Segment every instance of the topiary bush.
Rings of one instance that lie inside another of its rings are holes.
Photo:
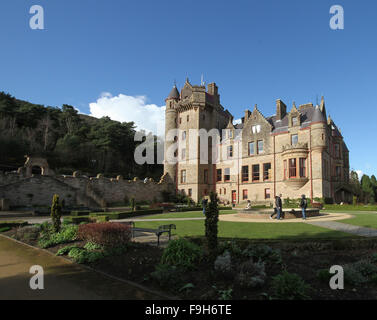
[[[272,289],[274,298],[282,300],[307,300],[311,298],[308,296],[308,292],[310,287],[300,276],[296,274],[292,274],[286,271],[283,272],[283,273],[277,276],[273,277],[272,282]]]
[[[177,240],[170,241],[168,245],[164,251],[161,259],[161,263],[172,266],[176,266],[187,270],[191,270],[195,268],[195,264],[201,260],[203,253],[201,248],[197,245],[185,239],[181,238]]]
[[[130,243],[131,237],[131,228],[129,225],[118,223],[89,223],[91,224],[80,225],[78,231],[78,238],[82,240],[88,241],[106,247],[111,247],[124,246]]]
[[[216,193],[211,192],[210,196],[210,200],[207,205],[206,209],[205,232],[210,257],[213,259],[217,256],[218,243],[218,223],[219,219],[218,200]]]
[[[55,194],[53,197],[51,209],[51,213],[53,229],[53,232],[57,233],[60,232],[61,225],[61,221],[62,209],[61,205],[59,202],[59,195]]]

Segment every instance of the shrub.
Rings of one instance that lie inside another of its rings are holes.
[[[333,275],[330,273],[328,269],[322,269],[317,272],[317,278],[322,282],[328,283]]]
[[[236,280],[241,287],[246,288],[254,288],[263,286],[266,278],[265,265],[262,261],[256,263],[251,259],[248,261],[243,263],[240,267],[240,271],[236,278]]]
[[[2,227],[4,228],[0,228],[0,233],[6,232],[11,230],[11,228],[9,227]]]
[[[280,250],[276,250],[267,245],[263,244],[259,245],[249,245],[242,253],[243,256],[252,258],[255,260],[260,260],[273,263],[280,264],[282,263],[282,258]]]
[[[202,256],[202,249],[197,245],[185,239],[181,238],[181,239],[170,241],[167,247],[164,251],[162,256],[161,263],[167,265],[180,267],[187,270],[194,269],[197,262],[199,262]]]
[[[225,251],[223,254],[217,257],[214,263],[214,267],[215,271],[225,276],[231,276],[232,272],[232,262],[231,255],[229,251]]]
[[[74,225],[64,225],[59,233],[55,233],[51,232],[51,228],[50,228],[46,226],[44,227],[45,229],[42,228],[40,241],[38,241],[38,245],[42,248],[47,248],[52,247],[59,244],[69,243],[76,240],[77,238],[77,233],[78,227]]]
[[[177,289],[175,288],[181,288],[183,284],[182,276],[183,272],[182,269],[179,268],[175,266],[172,266],[164,264],[159,264],[158,266],[157,264],[155,271],[151,273],[151,278],[155,280],[162,287]]]
[[[94,251],[103,249],[103,247],[95,243],[91,242],[87,242],[84,247],[86,250],[90,251]]]
[[[272,278],[272,289],[274,293],[274,297],[278,299],[285,300],[299,300],[310,299],[307,293],[310,288],[310,286],[306,284],[302,278],[296,274],[292,274],[285,271],[283,273],[277,276]]]
[[[219,251],[223,253],[226,251],[228,251],[234,259],[235,258],[239,258],[243,257],[243,251],[238,245],[236,241],[232,240],[233,241],[227,241],[222,243]]]
[[[377,274],[377,266],[371,262],[372,261],[368,259],[364,259],[354,263],[345,265],[344,268],[344,272],[345,282],[350,284],[353,285],[359,285],[368,282],[370,278]]]
[[[25,240],[37,240],[41,231],[41,227],[37,226],[28,226],[24,227],[21,227],[16,230],[15,238],[22,241]]]
[[[78,231],[78,239],[89,241],[105,247],[112,247],[121,246],[125,245],[129,243],[131,239],[131,226],[119,223],[91,223],[84,225],[80,225]]]
[[[71,250],[71,249],[75,248],[79,248],[76,246],[67,246],[63,248],[62,248],[59,250],[58,251],[56,254],[58,256],[63,256],[69,254],[69,253]]]

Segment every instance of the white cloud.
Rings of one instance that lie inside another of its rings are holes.
[[[358,170],[354,171],[358,174],[359,181],[361,179],[364,173],[362,172],[364,171]]]
[[[241,124],[242,123],[242,119],[238,119],[233,121],[233,125]]]
[[[122,122],[129,122],[133,121],[137,127],[137,129],[142,129],[146,131],[160,136],[164,136],[165,126],[165,106],[160,107],[154,104],[146,104],[147,96],[130,96],[123,94],[114,97],[111,93],[104,92],[97,101],[89,104],[90,110],[90,115],[97,118],[107,116],[114,120]]]

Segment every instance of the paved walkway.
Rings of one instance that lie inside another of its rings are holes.
[[[36,249],[19,243],[0,236],[0,300],[68,300],[96,300],[101,299],[110,300],[125,300],[156,299],[158,300],[165,299],[157,294],[150,293],[126,283],[87,269],[72,263],[62,258],[51,255],[45,251]],[[39,265],[43,267],[45,274],[44,282],[45,290],[32,291],[29,286],[29,281],[33,275],[29,274],[30,266]]]
[[[377,237],[377,229],[368,228],[364,227],[356,226],[348,224],[332,221],[308,221],[307,223],[312,225],[321,227],[346,233],[348,233],[364,237]]]

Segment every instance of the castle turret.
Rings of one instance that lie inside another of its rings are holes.
[[[168,174],[173,184],[176,180],[176,167],[174,150],[173,146],[176,142],[174,140],[174,136],[178,121],[177,116],[177,111],[174,105],[180,100],[180,96],[177,88],[175,84],[166,100],[165,125],[165,142],[164,165],[164,174]]]
[[[318,148],[322,149],[326,148],[327,132],[327,128],[326,119],[324,114],[319,106],[317,106],[314,111],[311,127],[312,133],[312,147],[314,148]]]

